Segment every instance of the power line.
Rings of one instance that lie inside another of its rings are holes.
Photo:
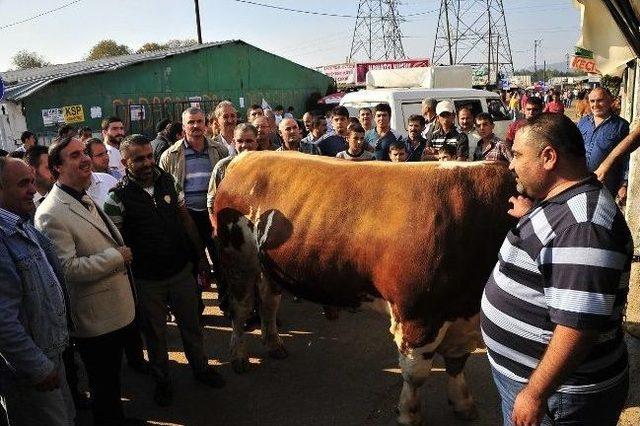
[[[290,8],[248,0],[232,0],[235,2],[278,10],[296,13],[329,17],[346,18],[359,18],[356,15],[342,14],[323,12]],[[423,12],[419,12],[411,14],[405,15],[403,16],[408,17],[421,16],[438,11],[438,9]]]
[[[305,14],[322,16],[344,18],[356,18],[356,15],[349,15],[329,13],[313,11],[297,9],[289,8],[268,4],[247,0],[232,0],[238,3],[241,3],[268,8],[284,11]]]
[[[53,9],[51,9],[25,19],[1,26],[0,25],[0,30],[2,30],[24,23],[38,18],[57,11],[77,3],[81,2],[83,0],[76,0],[69,2],[62,5]]]

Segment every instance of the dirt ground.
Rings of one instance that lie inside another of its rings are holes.
[[[343,311],[337,321],[326,321],[320,307],[307,302],[294,303],[290,297],[285,297],[280,316],[282,322],[281,334],[290,353],[289,359],[279,361],[268,359],[255,331],[250,338],[250,351],[253,370],[243,375],[234,374],[228,362],[229,325],[215,306],[215,292],[207,295],[205,337],[210,356],[226,379],[228,386],[219,390],[213,390],[194,382],[184,356],[176,324],[168,325],[175,393],[174,405],[160,409],[152,400],[154,386],[150,377],[140,375],[126,368],[124,372],[123,393],[127,415],[142,418],[155,425],[228,425],[293,426],[358,425],[387,426],[395,424],[395,409],[402,382],[397,363],[397,353],[388,330],[388,319],[380,313],[366,310],[355,313]],[[478,406],[479,418],[473,422],[458,421],[448,406],[445,393],[446,376],[441,359],[437,360],[427,383],[423,388],[423,409],[429,425],[500,425],[499,400],[490,375],[489,365],[484,351],[478,351],[470,357],[466,370],[467,380]],[[629,337],[628,342],[632,356],[631,391],[620,425],[640,425],[640,340]],[[80,425],[88,424],[88,412],[82,412]]]
[[[243,375],[234,374],[228,362],[229,322],[221,316],[215,304],[215,292],[208,292],[207,299],[205,334],[206,346],[212,359],[227,380],[225,389],[213,390],[194,382],[183,352],[178,330],[174,323],[168,325],[168,338],[170,343],[175,396],[174,405],[160,409],[152,400],[154,386],[150,377],[138,375],[125,367],[123,380],[124,398],[127,415],[142,418],[155,425],[322,426],[354,425],[383,426],[395,425],[395,408],[400,392],[402,381],[398,367],[397,352],[388,331],[388,318],[376,312],[365,310],[355,313],[343,311],[337,321],[328,321],[323,317],[321,308],[308,302],[294,303],[291,297],[285,296],[280,315],[282,325],[280,330],[290,355],[288,359],[278,361],[267,358],[256,331],[249,338],[253,370]],[[498,395],[492,381],[485,351],[477,351],[470,358],[465,369],[468,382],[477,404],[479,416],[474,422],[457,421],[447,403],[445,391],[446,376],[441,359],[436,360],[431,375],[422,392],[424,417],[429,425],[498,425],[501,421]],[[631,361],[629,396],[619,426],[640,425],[640,267],[635,264],[626,321],[637,337],[626,335]],[[88,412],[82,412],[80,425],[89,424]],[[574,112],[568,109],[567,115],[575,120]]]

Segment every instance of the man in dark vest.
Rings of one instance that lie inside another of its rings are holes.
[[[173,396],[171,381],[169,376],[167,346],[165,334],[167,304],[175,315],[182,336],[185,353],[197,381],[215,388],[224,386],[224,379],[207,362],[199,320],[197,292],[193,272],[196,264],[201,273],[209,270],[202,243],[199,238],[197,230],[185,206],[184,193],[177,191],[173,177],[156,166],[150,141],[142,135],[130,135],[122,141],[120,147],[122,162],[126,169],[126,174],[116,187],[111,190],[105,202],[104,210],[119,228],[127,245],[131,248],[134,259],[132,267],[137,289],[139,310],[143,334],[147,343],[152,371],[157,384],[154,399],[159,406],[167,406],[171,404]]]

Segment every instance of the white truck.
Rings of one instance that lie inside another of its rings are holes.
[[[431,98],[438,101],[445,100],[453,101],[456,111],[464,106],[469,107],[474,113],[487,112],[493,117],[495,125],[495,133],[498,137],[503,138],[511,121],[510,115],[497,93],[482,90],[470,89],[441,89],[407,88],[402,89],[394,88],[386,88],[382,89],[369,89],[348,93],[341,99],[340,104],[348,109],[351,115],[357,117],[360,108],[367,107],[372,109],[379,103],[389,104],[391,108],[391,126],[396,134],[407,135],[406,127],[409,116],[415,114],[422,114],[422,101],[426,98]]]

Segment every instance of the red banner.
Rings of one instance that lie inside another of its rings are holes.
[[[385,61],[373,62],[357,63],[356,68],[357,84],[364,84],[366,81],[366,73],[370,70],[393,69],[411,68],[420,67],[428,67],[430,63],[429,59],[409,59],[405,60]]]
[[[601,74],[597,67],[595,60],[593,59],[577,56],[572,56],[571,67],[573,69],[582,71],[593,74]]]

